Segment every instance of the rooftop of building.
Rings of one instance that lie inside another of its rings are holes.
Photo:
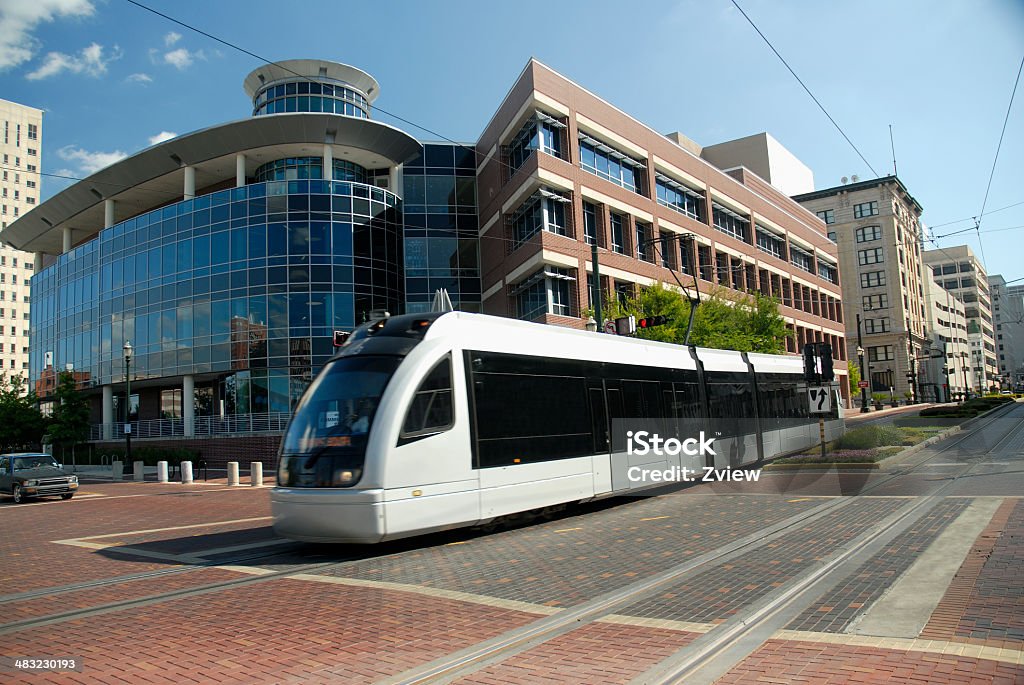
[[[798,195],[793,196],[794,201],[801,202],[829,197],[844,193],[851,193],[891,184],[895,185],[905,201],[913,207],[919,216],[924,210],[919,202],[914,198],[901,180],[895,174],[882,177],[861,181],[857,181]]]

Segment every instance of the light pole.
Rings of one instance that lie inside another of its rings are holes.
[[[865,377],[866,373],[865,369],[864,350],[859,344],[856,349],[856,353],[858,357],[861,377],[861,382],[865,382],[868,380]],[[860,387],[862,403],[860,413],[867,413],[868,411],[867,387],[865,386]]]
[[[130,366],[133,349],[129,340],[123,346],[125,365],[126,389],[125,418],[125,423],[126,457],[125,456],[126,464],[131,462],[131,433],[130,410],[131,399],[130,382]]]

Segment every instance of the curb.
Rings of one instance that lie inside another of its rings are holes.
[[[770,464],[763,467],[763,470],[777,471],[790,470],[829,470],[836,469],[840,470],[849,469],[880,469],[880,462],[842,462],[838,463],[820,462],[818,463],[804,463]]]

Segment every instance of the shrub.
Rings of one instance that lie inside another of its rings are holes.
[[[879,446],[879,426],[862,426],[846,432],[835,441],[834,448],[842,450],[866,450]]]

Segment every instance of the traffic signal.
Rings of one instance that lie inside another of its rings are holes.
[[[644,329],[664,325],[668,323],[668,317],[661,315],[642,318],[637,321],[637,328]]]
[[[816,353],[816,343],[805,343],[803,350],[804,374],[806,383],[816,384],[821,382],[818,364],[818,359]]]
[[[615,322],[616,334],[621,336],[624,335],[630,335],[634,333],[636,329],[636,320],[634,316],[616,317]]]
[[[820,359],[821,380],[827,383],[832,382],[835,378],[833,366],[833,352],[830,343],[818,343],[818,355]]]

